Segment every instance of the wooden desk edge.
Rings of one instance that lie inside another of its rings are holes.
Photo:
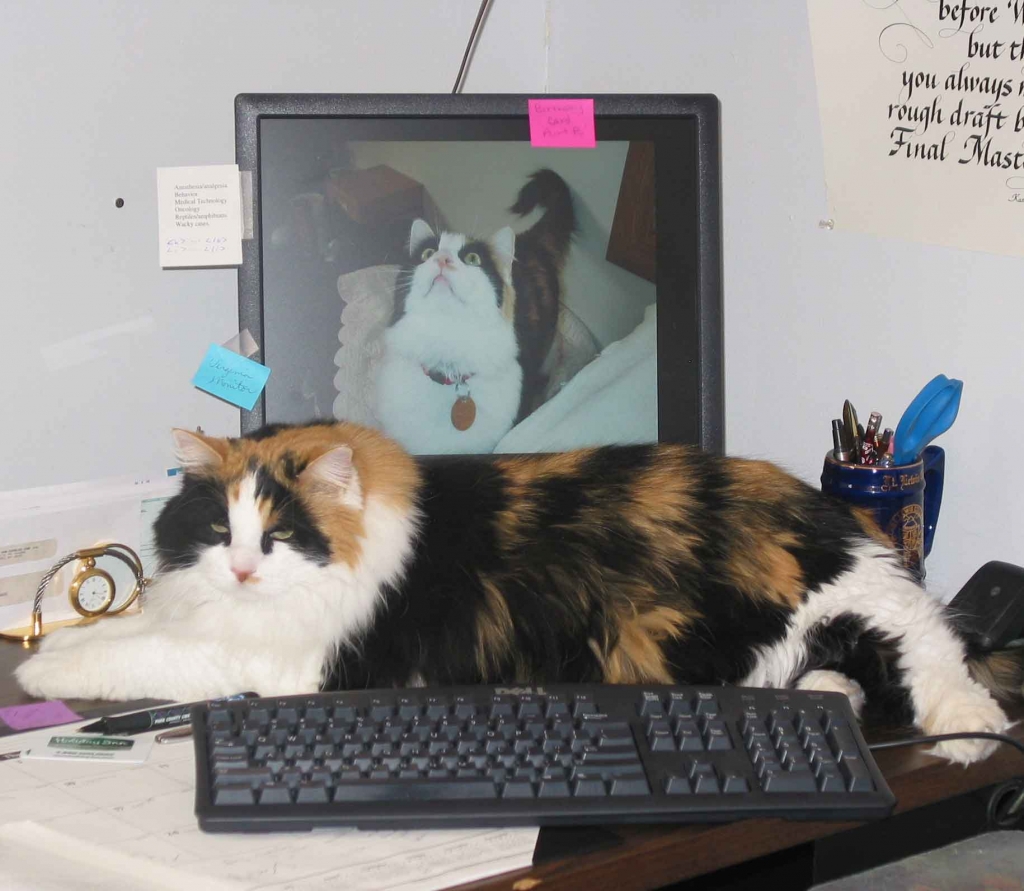
[[[680,826],[616,826],[614,832],[622,838],[622,843],[593,853],[556,859],[522,870],[459,886],[457,891],[572,891],[627,891],[658,888],[855,828],[859,823],[785,821],[778,819],[756,819],[724,824],[696,824]],[[877,752],[877,760],[897,800],[896,815],[1024,775],[1024,754],[1005,744],[986,760],[966,768],[926,755],[927,745],[916,748]],[[1008,733],[1024,741],[1024,729],[1019,724]]]

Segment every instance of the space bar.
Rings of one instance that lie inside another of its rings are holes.
[[[497,788],[491,779],[473,780],[440,780],[399,780],[365,781],[354,783],[339,783],[335,788],[334,801],[407,801],[441,799],[457,800],[466,799],[497,798]]]

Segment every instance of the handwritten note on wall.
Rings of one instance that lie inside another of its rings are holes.
[[[194,386],[240,407],[251,411],[271,374],[270,369],[220,345],[212,344],[193,380]]]
[[[531,138],[531,145],[535,147],[578,148],[596,148],[596,138],[593,99],[572,98],[568,99],[528,99],[528,108]]]
[[[1024,257],[1024,0],[992,0],[986,4],[969,0],[807,0],[823,133],[829,210],[836,228]]]
[[[163,268],[220,266],[239,265],[242,260],[241,238],[242,226],[239,171],[236,164],[187,167],[157,168],[160,264]]]

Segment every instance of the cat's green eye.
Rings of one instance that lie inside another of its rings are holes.
[[[427,248],[422,251],[421,256],[421,260],[427,260],[436,253],[436,250],[432,248]]]
[[[476,252],[469,252],[464,256],[464,261],[467,265],[474,266],[481,266],[481,257]]]
[[[229,531],[228,527],[222,524],[216,523],[211,523],[211,529],[215,532],[219,534],[227,534]]]
[[[278,540],[287,540],[293,536],[293,530],[285,529],[279,529],[270,533],[271,538]]]

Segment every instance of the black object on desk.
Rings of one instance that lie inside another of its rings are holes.
[[[1002,561],[990,561],[982,566],[968,581],[947,606],[958,626],[985,652],[1004,648],[1011,642],[1024,636],[1024,568]]]
[[[197,762],[196,811],[202,829],[228,831],[307,830],[318,826],[425,827],[588,824],[719,821],[759,816],[802,819],[861,820],[886,817],[896,803],[863,740],[846,696],[799,690],[651,685],[562,684],[531,688],[467,687],[356,691],[200,705],[192,713]]]
[[[188,724],[191,720],[191,711],[198,703],[189,703],[149,709],[125,715],[104,717],[78,730],[84,733],[99,733],[111,735],[133,735],[151,730],[168,729]],[[256,698],[259,694],[247,692],[214,702],[223,702]]]

